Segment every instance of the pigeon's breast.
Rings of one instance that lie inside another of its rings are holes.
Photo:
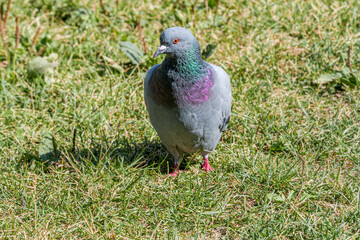
[[[212,72],[209,68],[207,73],[197,79],[190,81],[183,79],[173,82],[173,87],[174,97],[179,105],[196,105],[207,101],[212,94],[211,89],[214,83],[213,81]]]
[[[155,72],[150,82],[150,86],[152,94],[152,96],[154,100],[157,104],[169,107],[174,107],[176,106],[175,99],[173,94],[172,85],[171,81],[168,79],[162,74],[158,72]]]

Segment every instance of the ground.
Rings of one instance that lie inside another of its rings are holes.
[[[356,1],[215,1],[101,1],[33,0],[35,1],[12,1],[0,47],[0,237],[10,239],[168,239],[354,239],[360,236],[360,179],[360,87],[358,70],[360,66],[360,3]],[[174,162],[164,148],[149,121],[143,98],[144,75],[151,66],[162,61],[162,57],[151,59],[159,43],[159,35],[164,29],[175,25],[189,28],[198,39],[203,49],[213,50],[204,52],[208,62],[221,66],[230,75],[233,94],[232,116],[229,127],[209,160],[216,172],[204,173],[201,169],[202,158],[195,155],[187,156],[181,166],[184,171],[176,178],[167,176]],[[6,17],[7,1],[2,0],[3,12],[2,27]],[[18,31],[16,35],[16,19],[18,15]]]

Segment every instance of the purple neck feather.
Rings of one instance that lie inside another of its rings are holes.
[[[175,89],[174,93],[177,98],[179,104],[189,104],[194,105],[207,101],[211,94],[211,88],[213,85],[212,73],[211,69],[207,69],[207,74],[206,74],[202,76],[198,79],[192,82],[188,82],[181,79],[179,83],[175,84]]]

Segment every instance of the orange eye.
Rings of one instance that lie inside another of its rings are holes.
[[[173,41],[174,44],[177,44],[179,41],[179,39],[175,38]]]

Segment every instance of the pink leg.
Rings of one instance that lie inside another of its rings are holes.
[[[216,171],[210,166],[208,159],[208,155],[207,155],[205,156],[204,157],[204,162],[205,163],[201,164],[202,169],[206,172]]]
[[[174,164],[174,169],[173,170],[169,175],[169,176],[173,176],[174,177],[178,176],[181,171],[177,168],[179,168],[179,164],[177,163]]]

